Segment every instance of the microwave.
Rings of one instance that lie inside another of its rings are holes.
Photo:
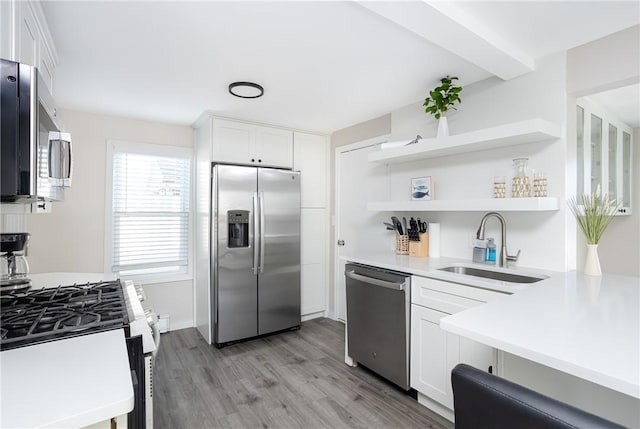
[[[63,201],[65,189],[71,185],[73,162],[72,141],[69,133],[61,132],[49,108],[52,99],[44,84],[39,84],[39,75],[36,67],[7,60],[0,59],[1,70],[0,83],[0,203],[24,203],[42,201]]]

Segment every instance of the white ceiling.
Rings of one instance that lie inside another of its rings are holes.
[[[423,35],[417,34],[356,2],[313,2],[309,1],[263,2],[232,1],[87,2],[50,0],[42,3],[58,53],[55,95],[60,107],[190,125],[206,109],[223,116],[287,126],[310,131],[329,132],[381,115],[424,98],[428,89],[444,75],[458,75],[463,86],[493,76],[478,58],[462,59],[460,52],[441,42],[437,45]],[[550,53],[568,49],[639,23],[640,3],[636,1],[620,2],[536,2],[453,2],[433,6],[455,8],[466,17],[462,22],[471,23],[485,34],[534,60]],[[245,100],[233,97],[227,93],[227,84],[240,80],[254,81],[264,86],[265,94],[261,99]]]

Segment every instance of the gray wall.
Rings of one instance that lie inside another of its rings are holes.
[[[575,112],[576,98],[640,82],[640,26],[636,26],[567,51],[568,131],[569,148],[573,151],[573,164],[575,164],[576,121]],[[633,174],[632,215],[616,217],[603,236],[598,249],[603,272],[616,273],[636,276],[640,274],[640,131],[635,128],[633,139]],[[578,230],[576,237],[578,270],[582,269],[586,252],[584,235]],[[575,168],[571,178],[575,183]]]
[[[640,128],[635,128],[633,134],[632,184],[633,188],[632,199],[632,215],[626,216],[619,216],[613,219],[607,230],[599,243],[598,250],[602,271],[609,273],[615,273],[636,276],[640,276],[640,155]],[[579,232],[578,252],[581,257],[578,261],[582,262],[586,241],[583,235]],[[583,268],[579,264],[579,269]]]
[[[640,24],[627,29],[572,49],[567,51],[567,91],[570,95],[578,97],[619,87],[624,86],[638,82],[640,70]]]

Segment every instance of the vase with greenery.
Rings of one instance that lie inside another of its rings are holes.
[[[609,200],[607,195],[601,195],[601,189],[599,184],[595,193],[583,195],[580,201],[575,197],[571,198],[568,203],[570,208],[576,219],[578,225],[586,237],[587,243],[587,253],[584,270],[584,274],[599,276],[601,272],[597,250],[598,244],[606,229],[611,222],[617,211],[620,205],[619,201],[613,199]]]
[[[447,119],[447,113],[450,109],[457,110],[454,106],[456,102],[461,103],[460,94],[463,87],[455,86],[454,81],[458,80],[458,77],[446,76],[440,80],[440,85],[436,87],[429,92],[429,97],[425,98],[423,105],[426,113],[430,113],[439,121],[438,132],[438,137],[444,137],[449,135]]]

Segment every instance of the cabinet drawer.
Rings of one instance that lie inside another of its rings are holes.
[[[434,309],[451,314],[479,305],[505,295],[505,294],[465,285],[421,277],[412,276],[412,290],[411,303]]]
[[[448,314],[452,314],[484,303],[485,302],[441,292],[424,287],[417,287],[413,284],[412,289],[412,303],[437,310]]]

